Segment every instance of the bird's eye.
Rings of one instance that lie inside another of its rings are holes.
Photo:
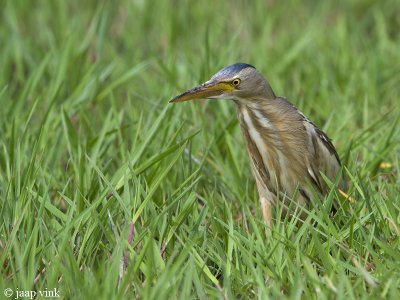
[[[241,81],[239,80],[241,79],[237,78],[232,81],[232,85],[237,86],[239,85]]]

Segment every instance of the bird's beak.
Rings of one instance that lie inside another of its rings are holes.
[[[212,82],[209,81],[201,85],[191,89],[177,96],[168,102],[171,103],[182,102],[195,99],[202,99],[216,97],[231,91],[235,89],[231,84],[224,82]]]

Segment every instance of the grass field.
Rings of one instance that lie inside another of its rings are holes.
[[[398,1],[298,1],[54,1],[1,1],[0,38],[0,263],[0,299],[8,288],[13,294],[9,299],[23,298],[23,291],[45,291],[55,290],[64,299],[341,299],[400,299],[400,293],[400,145],[399,113],[400,93],[400,22]],[[206,101],[169,105],[168,99],[207,79],[222,67],[236,62],[251,63],[267,76],[276,93],[289,99],[332,138],[344,163],[354,203],[345,203],[334,217],[330,217],[325,206],[315,205],[305,223],[298,226],[288,218],[277,222],[271,236],[267,238],[249,161],[237,120],[234,104],[228,101]]]

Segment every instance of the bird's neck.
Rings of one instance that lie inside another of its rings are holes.
[[[264,100],[260,101],[254,100],[250,101],[236,101],[237,113],[243,134],[245,138],[247,147],[251,147],[251,143],[255,144],[259,147],[264,146],[273,147],[276,142],[280,140],[279,133],[276,126],[279,126],[280,117],[279,112],[275,107],[274,103],[268,103],[276,100]]]
[[[249,151],[252,143],[257,146],[261,153],[273,152],[275,154],[280,154],[287,157],[293,156],[288,152],[296,152],[298,155],[301,151],[305,151],[303,138],[301,134],[304,132],[304,126],[302,120],[302,116],[295,107],[283,98],[278,97],[272,100],[265,99],[257,100],[253,100],[242,102],[236,102],[237,106],[237,112],[243,134]],[[293,144],[297,145],[296,150],[286,145]]]
[[[256,99],[240,101],[236,101],[238,118],[243,130],[243,127],[250,129],[254,129],[258,132],[262,133],[264,139],[268,139],[268,137],[277,138],[275,135],[289,134],[297,129],[303,129],[302,120],[302,116],[296,108],[284,98],[276,97],[271,99]]]

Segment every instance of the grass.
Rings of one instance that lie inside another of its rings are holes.
[[[248,1],[148,1],[1,1],[0,33],[0,221],[0,292],[11,287],[15,297],[17,291],[57,289],[63,299],[194,299],[276,298],[281,299],[398,299],[400,295],[399,163],[400,157],[399,101],[400,95],[400,67],[398,6],[395,1],[302,2]],[[287,218],[277,222],[270,237],[266,238],[256,190],[243,140],[237,123],[234,105],[228,101],[207,101],[168,106],[168,100],[188,88],[205,80],[222,67],[239,61],[253,64],[267,76],[276,93],[287,97],[332,138],[344,163],[351,187],[347,192],[357,201],[345,204],[334,218],[329,217],[326,207],[317,205],[311,209],[309,219],[299,226]],[[126,271],[120,271],[125,258]]]

